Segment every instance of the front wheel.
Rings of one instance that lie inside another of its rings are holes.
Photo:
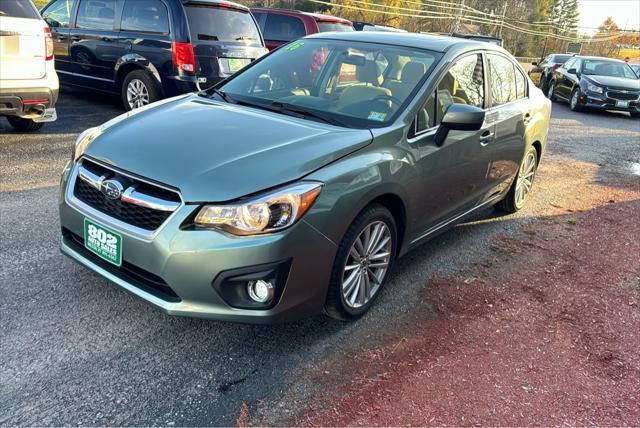
[[[395,220],[389,211],[381,205],[374,204],[367,208],[357,216],[347,231],[340,245],[335,259],[325,306],[326,313],[333,318],[341,320],[352,320],[358,318],[370,308],[386,281],[393,264],[397,248],[397,230]]]
[[[498,208],[509,213],[515,213],[524,207],[528,195],[531,190],[537,167],[537,150],[533,147],[529,147],[522,161],[517,175],[506,197],[497,204]]]
[[[579,112],[583,110],[583,106],[580,102],[580,91],[577,87],[573,92],[571,97],[570,104],[570,109],[575,112]]]
[[[555,83],[554,81],[550,81],[548,87],[546,94],[547,94],[547,98],[553,102],[555,102],[557,99],[555,95]]]
[[[35,122],[30,119],[21,118],[16,116],[8,116],[7,119],[11,126],[15,129],[19,131],[26,132],[31,132],[39,130],[45,124],[42,122]]]

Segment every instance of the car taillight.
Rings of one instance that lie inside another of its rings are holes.
[[[195,72],[195,56],[192,44],[190,43],[176,42],[174,41],[172,46],[173,54],[173,63],[177,68],[187,72]]]
[[[53,59],[54,57],[54,44],[52,35],[51,31],[49,27],[45,27],[44,29],[45,37],[46,59],[48,61]]]

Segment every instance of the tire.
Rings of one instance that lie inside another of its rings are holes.
[[[584,109],[582,103],[581,105],[579,100],[580,96],[580,92],[579,88],[577,88],[572,92],[569,104],[570,105],[570,109],[575,112],[580,112]]]
[[[547,94],[548,89],[550,84],[549,80],[550,79],[543,75],[542,75],[540,79],[540,88],[544,94]]]
[[[8,116],[7,119],[11,126],[16,130],[24,132],[33,132],[41,129],[44,124],[43,122],[35,122],[30,119],[21,118],[16,116]]]
[[[499,209],[508,213],[515,213],[524,207],[528,195],[532,187],[537,167],[537,151],[532,145],[527,151],[522,161],[518,172],[505,198],[496,205]],[[524,194],[519,193],[524,191]]]
[[[553,80],[549,82],[547,90],[545,94],[546,94],[547,98],[553,102],[556,102],[557,100],[556,96],[555,95],[555,83]]]
[[[125,109],[129,111],[157,101],[160,97],[157,88],[156,83],[148,73],[142,70],[135,70],[128,73],[122,81],[121,92],[122,103]]]
[[[397,229],[395,221],[391,213],[383,206],[376,204],[372,204],[360,213],[349,227],[340,244],[334,261],[325,308],[326,314],[332,318],[340,320],[355,320],[364,314],[371,306],[384,286],[392,269],[397,251]],[[371,248],[367,253],[366,260],[361,259],[359,264],[353,256],[362,252],[357,249],[357,239],[361,243],[365,242],[365,230],[369,230],[369,235],[372,239]],[[380,239],[373,243],[376,235],[377,229]],[[386,267],[372,266],[386,263]]]
[[[633,118],[640,118],[640,112],[630,112],[630,116]]]

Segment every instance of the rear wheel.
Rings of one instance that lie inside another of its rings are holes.
[[[570,109],[575,112],[579,112],[583,110],[583,106],[580,102],[580,92],[579,88],[575,88],[573,92],[570,101]]]
[[[506,212],[511,213],[515,213],[524,207],[528,195],[531,190],[537,167],[537,152],[534,147],[530,147],[522,160],[519,171],[506,197],[496,205],[497,207]]]
[[[325,308],[328,315],[333,318],[343,320],[353,320],[365,313],[371,306],[385,283],[392,267],[396,252],[397,234],[396,224],[392,215],[387,209],[380,205],[375,204],[369,207],[359,214],[347,231],[340,245],[335,259]]]
[[[124,107],[128,111],[147,105],[158,100],[159,96],[155,83],[151,77],[145,71],[139,70],[134,70],[126,75],[122,83],[121,94]]]
[[[640,118],[640,112],[630,112],[631,117],[634,118]]]
[[[45,124],[42,122],[35,122],[30,119],[21,118],[16,116],[8,116],[7,119],[11,126],[15,129],[19,131],[27,132],[31,132],[39,130]]]

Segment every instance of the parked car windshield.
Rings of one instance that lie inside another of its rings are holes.
[[[418,86],[429,74],[440,57],[439,53],[424,50],[378,44],[317,39],[304,39],[284,46],[254,65],[235,75],[220,88],[232,99],[267,106],[295,107],[296,112],[306,111],[331,117],[347,126],[365,128],[383,126],[392,120],[407,100],[413,96]]]
[[[343,23],[338,22],[318,21],[319,32],[349,32],[354,31],[354,28],[350,25]]]
[[[594,75],[616,77],[635,79],[637,77],[629,65],[625,63],[612,61],[600,60],[595,60],[585,59],[583,63],[582,72],[585,75]]]
[[[550,62],[557,64],[563,64],[573,57],[570,55],[553,55],[550,59],[549,63]]]
[[[260,36],[257,25],[248,11],[244,11],[228,7],[215,7],[197,4],[188,4],[185,8],[187,13],[189,29],[194,40],[207,41],[242,42],[252,44],[261,43]]]

